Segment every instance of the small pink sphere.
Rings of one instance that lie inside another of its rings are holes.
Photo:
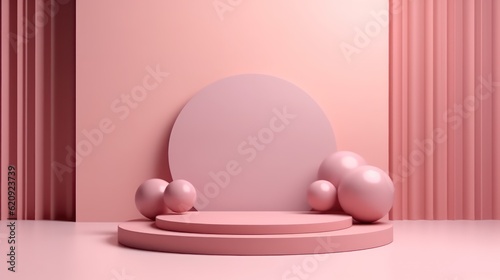
[[[167,187],[164,193],[163,199],[166,206],[171,210],[175,212],[180,213],[188,211],[193,207],[197,197],[196,190],[193,185],[189,182],[181,179],[172,181]]]
[[[323,180],[319,180],[312,183],[308,188],[307,195],[307,199],[310,206],[315,210],[321,211],[325,211],[329,210],[333,208],[337,202],[337,191],[334,185],[327,181]]]
[[[366,161],[359,155],[353,152],[347,151],[337,151],[329,156],[322,162],[318,171],[318,180],[326,180],[330,182],[335,186],[339,187],[341,179],[345,176],[350,172],[360,166],[366,165]]]
[[[142,183],[138,188],[135,194],[135,203],[136,207],[142,215],[149,219],[154,220],[157,215],[166,214],[168,210],[164,203],[163,198],[163,194],[169,182],[161,179],[149,179]]]
[[[365,165],[357,168],[348,174],[341,182],[338,189],[338,193],[339,201],[343,210],[350,215],[356,220],[360,222],[374,222],[385,216],[390,210],[393,204],[394,194],[394,185],[390,177],[382,170],[373,166]]]

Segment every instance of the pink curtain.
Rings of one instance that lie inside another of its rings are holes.
[[[0,219],[42,219],[75,220],[75,171],[71,170],[71,175],[58,179],[53,170],[55,162],[65,162],[66,148],[74,148],[75,136],[75,23],[75,0],[1,0],[1,105],[0,125],[1,129],[0,212]]]
[[[500,219],[500,0],[391,0],[390,7],[399,7],[391,12],[390,35],[390,171],[396,186],[395,204],[390,215],[391,219]]]

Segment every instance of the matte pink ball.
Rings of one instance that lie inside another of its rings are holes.
[[[161,179],[149,179],[142,183],[138,188],[135,194],[135,203],[136,207],[142,215],[149,219],[154,220],[157,215],[166,214],[168,210],[164,203],[163,198],[163,194],[169,182]]]
[[[336,203],[337,199],[337,191],[333,184],[327,181],[323,180],[319,180],[314,182],[308,187],[307,198],[309,205],[315,210],[322,211],[326,211],[332,209]]]
[[[175,212],[180,213],[188,211],[193,207],[197,197],[196,190],[193,185],[189,182],[181,179],[172,181],[167,187],[165,191],[163,196],[165,205],[171,210]]]
[[[366,164],[366,160],[359,155],[353,152],[349,151],[339,151],[334,153],[329,156],[322,162],[318,171],[318,179],[322,180],[326,180],[332,183],[333,185],[338,187],[342,178],[350,172],[358,167]]]
[[[356,220],[362,222],[374,222],[385,216],[390,210],[393,204],[394,194],[394,185],[390,177],[382,170],[373,166],[365,165],[357,168],[348,174],[341,182],[338,188],[338,196],[342,209]]]

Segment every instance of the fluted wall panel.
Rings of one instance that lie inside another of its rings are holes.
[[[66,147],[74,147],[75,137],[75,0],[6,0],[1,2],[1,107],[0,124],[1,128],[0,219],[32,219],[75,220],[75,172],[61,180],[54,175],[54,162],[65,162]],[[15,168],[15,173],[8,174],[9,168]]]
[[[396,187],[395,203],[390,215],[391,219],[500,219],[500,179],[499,166],[500,120],[499,115],[500,105],[498,93],[500,86],[499,59],[500,1],[494,0],[392,0],[390,5],[401,5],[401,12],[391,14],[390,34],[390,172]]]

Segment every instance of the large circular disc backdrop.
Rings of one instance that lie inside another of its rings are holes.
[[[185,179],[193,184],[198,193],[195,208],[201,210],[293,211],[310,209],[307,203],[307,186],[317,179],[318,169],[323,159],[336,150],[335,137],[328,119],[321,109],[308,94],[288,81],[271,76],[256,74],[246,74],[226,78],[209,85],[198,92],[185,106],[177,117],[171,133],[169,145],[169,164],[173,179]]]

